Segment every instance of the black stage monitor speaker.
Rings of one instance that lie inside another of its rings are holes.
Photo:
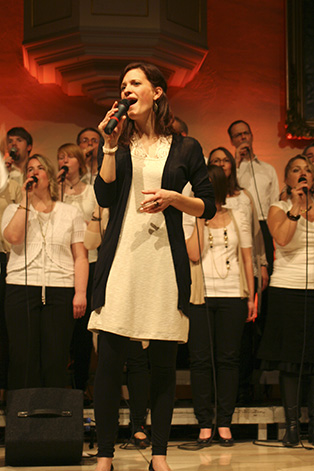
[[[5,455],[6,465],[15,466],[50,466],[71,465],[80,463],[82,454],[84,434],[83,425],[83,391],[77,390],[54,388],[35,388],[10,391],[7,398],[7,408],[5,438]]]

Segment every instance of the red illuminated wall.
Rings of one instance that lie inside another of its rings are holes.
[[[186,121],[192,135],[200,141],[206,154],[214,147],[221,145],[231,148],[226,130],[230,122],[239,118],[250,122],[254,135],[254,148],[259,157],[274,164],[282,183],[283,168],[288,159],[308,143],[300,141],[287,141],[284,132],[285,106],[285,49],[284,0],[265,0],[261,1],[243,0],[208,0],[208,35],[209,53],[198,74],[184,89],[171,91],[170,100],[174,113]],[[97,125],[104,112],[103,108],[92,103],[89,99],[68,97],[55,85],[40,85],[23,67],[21,43],[23,38],[23,0],[6,3],[1,11],[2,23],[0,34],[1,52],[0,95],[1,133],[13,126],[25,126],[34,137],[34,150],[55,158],[56,148],[64,142],[73,141],[81,127]]]

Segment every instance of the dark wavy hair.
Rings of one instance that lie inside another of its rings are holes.
[[[218,147],[214,149],[209,153],[208,163],[207,166],[211,165],[211,160],[213,153],[219,150],[223,152],[229,159],[231,164],[231,173],[229,177],[227,177],[227,184],[228,194],[231,198],[238,190],[239,192],[242,188],[239,184],[237,179],[236,164],[235,160],[233,156],[229,150],[223,147]]]
[[[155,133],[158,135],[171,135],[174,131],[172,125],[173,119],[173,115],[171,111],[166,93],[167,91],[167,84],[165,78],[160,70],[155,65],[142,62],[134,62],[127,65],[121,74],[119,80],[119,93],[121,90],[121,85],[125,76],[130,70],[137,69],[142,70],[148,80],[154,88],[161,87],[163,92],[156,102],[158,106],[158,108],[155,113]],[[128,145],[135,130],[135,124],[133,120],[127,117],[124,128],[119,140],[119,144]]]
[[[224,172],[222,168],[216,165],[208,165],[208,172],[209,178],[213,186],[214,191],[215,195],[215,202],[222,205],[226,204],[226,198],[228,193],[227,186],[227,179]]]
[[[284,171],[284,178],[285,182],[286,182],[288,175],[289,172],[294,162],[295,161],[300,159],[305,161],[309,166],[313,175],[313,168],[309,160],[305,155],[299,154],[289,159]],[[291,188],[290,186],[286,184],[286,188],[285,189],[287,194],[290,195],[291,195]],[[313,192],[313,187],[310,190],[312,194]]]

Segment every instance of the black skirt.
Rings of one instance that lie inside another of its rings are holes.
[[[311,374],[314,372],[314,290],[307,290],[291,289],[270,287],[268,295],[268,309],[265,328],[258,353],[258,357],[262,360],[261,369],[276,369],[294,372],[298,372],[302,362],[304,362],[304,368],[303,372]]]

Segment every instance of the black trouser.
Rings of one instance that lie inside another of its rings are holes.
[[[239,371],[239,358],[241,338],[247,314],[247,300],[239,298],[222,298],[208,297],[204,305],[190,305],[190,322],[189,345],[191,365],[191,380],[194,410],[197,419],[201,428],[211,428],[213,416],[212,395],[212,368],[211,341],[213,341],[214,363],[216,368],[217,388],[217,426],[222,427],[230,427],[235,405],[237,392]]]
[[[132,433],[135,433],[140,430],[141,426],[145,426],[148,403],[149,387],[149,382],[150,378],[148,364],[148,356],[147,349],[142,349],[142,343],[138,341],[130,341],[129,344],[127,360],[127,384],[129,393],[130,413],[130,417],[132,428]]]
[[[255,322],[250,322],[245,325],[241,343],[240,360],[239,396],[240,400],[242,395],[244,396],[244,400],[249,400],[251,380],[254,367],[258,368],[260,363],[256,358],[257,351],[259,346],[266,322],[268,301],[268,286],[262,293],[261,307],[260,312]],[[268,275],[271,276],[273,270],[274,250],[273,240],[266,221],[260,221],[260,226],[262,231],[265,248],[266,257],[268,264]],[[255,287],[257,283],[257,280],[255,280]]]
[[[74,385],[76,389],[86,390],[89,377],[89,373],[91,354],[93,345],[92,340],[92,333],[87,328],[91,312],[91,308],[92,286],[96,262],[89,264],[89,275],[86,295],[87,301],[86,311],[83,317],[77,319],[74,330],[71,345],[71,355],[73,360],[74,374]]]
[[[94,401],[97,432],[98,452],[98,457],[112,457],[114,452],[114,443],[117,429],[123,371],[123,367],[127,358],[129,338],[106,332],[99,332],[99,355],[95,381]],[[151,372],[151,396],[152,442],[152,454],[157,455],[165,455],[170,432],[176,382],[176,372],[175,368],[176,362],[177,342],[167,341],[151,340],[148,350]]]
[[[34,286],[12,285],[8,284],[6,288],[5,310],[9,341],[9,368],[8,385],[9,389],[40,387],[65,387],[67,382],[67,364],[69,356],[70,344],[74,326],[72,303],[75,288],[66,288],[46,287],[46,304],[42,305],[41,294],[41,287]]]
[[[7,389],[8,359],[9,359],[8,352],[8,340],[7,329],[5,319],[5,309],[4,305],[5,297],[6,282],[5,281],[6,277],[6,273],[7,257],[5,253],[0,253],[0,389]]]

